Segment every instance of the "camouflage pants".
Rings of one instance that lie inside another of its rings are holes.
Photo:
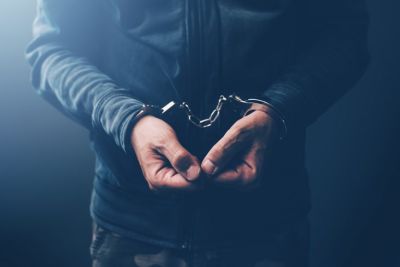
[[[191,252],[163,248],[147,244],[120,236],[116,234],[97,226],[94,226],[93,240],[91,246],[91,253],[93,261],[93,267],[306,267],[308,255],[308,223],[288,232],[283,236],[277,237],[277,246],[284,248],[284,251],[274,252],[273,244],[266,244],[265,246],[249,247],[244,246],[241,248],[230,249],[208,250],[195,251]]]

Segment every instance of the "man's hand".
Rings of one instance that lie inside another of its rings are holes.
[[[246,189],[257,185],[258,179],[263,166],[266,149],[277,139],[276,126],[274,121],[270,115],[263,111],[255,111],[238,120],[214,146],[205,157],[202,163],[202,170],[211,177],[212,181],[218,184],[229,186],[235,186]]]
[[[198,159],[191,154],[180,144],[174,131],[167,123],[153,116],[145,116],[137,122],[132,131],[131,140],[133,148],[136,154],[145,178],[150,188],[155,191],[186,191],[195,190],[197,186],[192,182],[199,178],[201,171]]]

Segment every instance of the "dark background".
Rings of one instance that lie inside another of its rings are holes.
[[[400,2],[396,0],[374,1],[369,1],[372,20],[370,34],[370,48],[372,55],[372,62],[365,76],[356,87],[323,116],[309,130],[307,163],[311,176],[313,209],[311,214],[312,230],[312,244],[311,255],[312,267],[355,266],[378,266],[389,267],[400,266],[400,221],[399,217],[400,197],[400,143],[399,139],[400,63]],[[31,25],[35,11],[35,3],[31,0],[1,0],[0,5],[0,267],[29,267],[50,266],[67,267],[90,266],[88,250],[91,224],[88,209],[93,173],[93,156],[88,146],[88,135],[86,131],[64,117],[37,96],[31,88],[29,80],[29,68],[25,62],[23,51],[31,36]]]

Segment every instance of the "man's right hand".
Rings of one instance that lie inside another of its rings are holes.
[[[188,152],[179,142],[175,132],[172,127],[162,120],[149,115],[140,119],[135,125],[132,131],[131,140],[132,145],[135,152],[145,178],[150,188],[155,191],[189,191],[197,189],[198,185],[193,182],[199,178],[201,171],[200,164],[197,158]]]

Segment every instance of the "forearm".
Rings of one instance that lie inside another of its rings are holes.
[[[125,144],[130,137],[130,124],[136,114],[142,106],[141,102],[135,98],[129,90],[120,87],[108,76],[98,69],[94,61],[95,56],[92,52],[96,49],[90,49],[96,42],[100,42],[99,34],[93,31],[94,26],[100,22],[90,11],[94,12],[97,5],[92,2],[66,1],[54,2],[50,0],[38,0],[38,12],[34,25],[34,37],[27,49],[26,54],[29,62],[32,66],[32,82],[34,87],[44,98],[69,117],[77,121],[90,130],[98,132],[114,140],[116,144],[126,151],[130,149],[130,144]],[[75,8],[80,8],[73,21],[69,16]]]
[[[60,45],[52,44],[47,44],[28,51],[28,57],[33,67],[32,72],[32,77],[33,85],[44,98],[68,116],[90,129],[100,130],[114,139],[118,145],[125,149],[124,141],[128,125],[134,115],[141,108],[142,103],[131,96],[127,90],[120,88],[107,76],[100,71],[85,58],[77,56]]]

